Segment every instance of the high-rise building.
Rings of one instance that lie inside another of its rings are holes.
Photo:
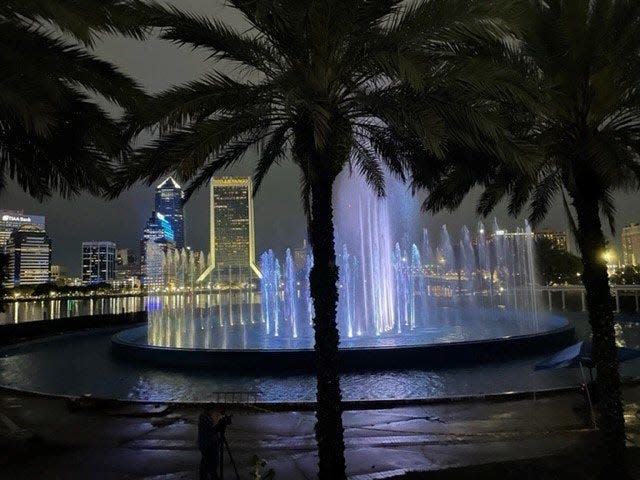
[[[115,243],[108,241],[90,241],[82,243],[82,280],[84,284],[90,284],[107,283],[113,281],[115,278],[116,247]]]
[[[302,243],[299,247],[294,249],[293,253],[294,263],[296,270],[302,270],[306,265],[307,261],[307,257],[309,253],[310,249],[306,239],[302,239]]]
[[[0,210],[0,253],[5,250],[6,245],[9,240],[11,233],[16,229],[23,225],[32,224],[41,227],[44,231],[45,227],[45,217],[37,215],[25,214],[21,211],[7,210]]]
[[[126,267],[136,263],[137,259],[135,254],[133,250],[128,248],[122,249],[116,249],[116,267]]]
[[[543,238],[551,241],[555,248],[562,251],[569,252],[569,237],[568,232],[564,231],[538,230],[534,234],[534,239],[537,240]]]
[[[174,233],[171,225],[164,215],[154,211],[146,223],[141,241],[141,284],[148,287],[160,287],[165,284],[164,277],[164,257],[175,250]]]
[[[155,211],[165,217],[171,225],[173,230],[174,240],[177,248],[180,249],[184,247],[185,239],[184,218],[183,211],[184,193],[181,187],[172,177],[169,177],[156,187],[155,200]]]
[[[203,281],[220,279],[225,282],[248,282],[254,276],[260,279],[261,275],[255,263],[255,247],[254,216],[252,190],[252,180],[248,177],[223,177],[213,179],[210,186],[210,258],[208,267],[200,277],[199,281]]]
[[[623,265],[640,266],[640,224],[636,223],[631,223],[623,228],[621,234],[623,259],[622,257]]]
[[[116,265],[115,269],[116,281],[117,285],[132,286],[139,284],[140,269],[140,265],[138,262],[138,258],[132,249],[125,248],[125,249],[116,249]]]
[[[15,286],[24,285],[36,285],[51,282],[51,241],[42,226],[27,222],[12,231],[6,249],[9,256],[9,283]]]

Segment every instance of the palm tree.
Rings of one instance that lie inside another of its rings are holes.
[[[640,186],[640,90],[637,85],[640,72],[640,3],[635,0],[539,0],[528,2],[530,22],[522,40],[522,65],[529,76],[540,80],[538,108],[531,113],[506,105],[512,115],[514,131],[539,148],[542,156],[535,161],[535,175],[524,175],[516,169],[499,163],[456,161],[444,166],[435,174],[433,168],[416,178],[416,186],[433,188],[424,206],[428,209],[455,208],[467,192],[477,184],[485,187],[478,206],[480,213],[487,214],[503,197],[508,196],[510,213],[517,214],[529,203],[531,221],[535,224],[545,217],[553,201],[561,195],[580,250],[583,267],[582,281],[585,287],[597,374],[599,424],[612,475],[624,468],[625,435],[620,380],[616,356],[613,311],[604,254],[606,243],[601,215],[605,217],[613,232],[615,208],[613,195],[617,190],[637,191]]]
[[[132,107],[143,94],[134,82],[110,64],[98,59],[87,51],[99,33],[119,33],[141,37],[144,32],[134,21],[133,8],[138,1],[104,0],[98,2],[87,0],[4,0],[0,6],[0,193],[10,178],[29,194],[40,200],[56,191],[66,196],[85,190],[102,194],[108,185],[106,173],[111,169],[110,158],[120,154],[124,144],[118,125],[92,97],[96,94],[121,107]]]
[[[289,158],[301,169],[301,191],[314,258],[310,281],[315,313],[314,321],[317,374],[317,415],[316,434],[319,450],[319,474],[321,479],[345,478],[345,469],[339,365],[339,335],[336,319],[338,269],[335,255],[332,199],[334,179],[347,166],[361,173],[380,196],[384,194],[385,169],[401,177],[415,160],[411,155],[415,149],[441,159],[451,145],[466,150],[477,148],[511,162],[516,161],[504,126],[494,110],[495,97],[517,95],[517,88],[506,70],[497,69],[491,55],[504,47],[500,39],[508,33],[503,21],[486,16],[487,2],[472,0],[433,0],[402,7],[400,0],[338,0],[304,1],[230,0],[231,5],[241,13],[249,28],[242,33],[217,20],[154,4],[143,10],[149,25],[160,28],[160,38],[209,52],[210,59],[223,60],[235,68],[233,76],[224,73],[218,64],[201,79],[168,89],[129,114],[127,121],[132,135],[151,128],[160,133],[155,141],[137,150],[134,159],[123,166],[118,191],[142,179],[151,183],[169,172],[191,182],[186,191],[187,197],[222,170],[239,162],[247,151],[258,151],[254,180],[256,191],[272,166]],[[407,150],[396,139],[420,135]]]

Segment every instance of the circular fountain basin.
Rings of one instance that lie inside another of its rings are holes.
[[[359,370],[434,367],[496,361],[554,350],[570,343],[574,338],[574,331],[565,318],[547,313],[525,316],[498,310],[488,310],[481,313],[462,311],[422,326],[376,335],[343,335],[340,347],[340,364],[342,370]],[[217,320],[209,318],[192,318],[187,321],[165,322],[150,321],[146,325],[122,331],[112,336],[112,351],[120,357],[166,367],[206,368],[215,371],[259,374],[277,371],[311,371],[315,369],[315,357],[312,333],[308,331],[297,337],[283,337],[265,334],[263,324],[250,322],[233,325],[221,325]]]

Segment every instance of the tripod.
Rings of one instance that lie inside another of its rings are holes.
[[[235,461],[232,455],[228,442],[226,438],[226,428],[227,424],[226,422],[220,425],[220,429],[219,456],[219,479],[222,480],[224,479],[224,454],[225,448],[230,460],[234,470],[236,480],[240,480],[240,478]]]

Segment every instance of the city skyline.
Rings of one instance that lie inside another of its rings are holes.
[[[154,187],[146,187],[146,197],[140,203],[150,207],[142,216],[144,220],[138,221],[139,206],[133,210],[136,220],[128,222],[115,229],[104,229],[101,223],[96,223],[93,231],[99,233],[82,232],[80,238],[75,236],[70,243],[58,239],[68,237],[67,211],[61,214],[51,213],[46,204],[35,203],[32,199],[27,199],[28,208],[15,205],[0,212],[38,212],[29,214],[21,213],[43,222],[47,217],[46,231],[53,244],[52,264],[64,266],[70,276],[81,277],[82,270],[78,260],[78,251],[83,241],[102,237],[114,242],[118,248],[128,248],[139,253],[140,231],[149,217],[149,213],[155,206]],[[301,231],[299,236],[292,239],[282,234],[282,229],[274,226],[279,224],[290,227],[295,225],[295,221],[279,218],[269,217],[262,207],[258,194],[258,200],[254,201],[256,212],[255,216],[256,232],[255,239],[257,256],[269,249],[281,252],[307,239],[305,224],[295,230]],[[465,212],[455,212],[451,214],[427,215],[420,213],[420,217],[431,233],[435,232],[440,225],[439,220],[455,229],[463,223],[461,219],[466,217]],[[194,222],[190,230],[190,238],[194,238],[193,244],[190,239],[185,245],[195,250],[209,251],[210,236],[208,220],[204,222]],[[640,217],[629,211],[623,218],[630,219],[623,222],[619,215],[617,221],[617,229],[614,236],[608,235],[612,246],[618,254],[621,263],[623,263],[623,251],[621,239],[622,230],[625,226],[640,222]],[[185,204],[189,216],[202,218],[204,212],[198,211],[204,206],[208,213],[210,192],[208,188],[199,191],[199,201]],[[506,215],[499,215],[488,216],[488,220],[496,216],[509,232],[522,226],[523,218],[515,219]],[[536,231],[556,231],[561,232],[569,230],[561,221],[544,221]],[[104,210],[116,210],[112,202],[102,202]],[[484,219],[473,216],[476,221]],[[275,238],[274,243],[270,242],[269,238]],[[43,210],[36,210],[39,204]]]
[[[141,227],[154,207],[153,186],[139,185],[110,202],[84,194],[71,200],[54,197],[41,204],[18,189],[14,183],[8,182],[7,190],[0,196],[0,207],[39,212],[52,219],[47,229],[54,243],[54,262],[68,267],[71,274],[79,274],[77,252],[81,241],[93,238],[108,238],[123,247],[136,248]],[[154,37],[143,42],[132,39],[108,37],[97,42],[96,51],[98,55],[115,63],[152,92],[157,92],[174,85],[200,77],[208,69],[204,54],[183,49]],[[282,162],[264,181],[255,201],[256,231],[256,249],[258,254],[269,248],[280,251],[306,238],[306,225],[299,196],[299,169],[290,162]],[[423,225],[433,229],[445,223],[453,230],[476,223],[475,207],[476,195],[464,201],[460,209],[453,214],[444,213],[434,216],[421,216]],[[213,15],[235,27],[243,26],[241,16],[224,6],[222,1],[200,0],[172,0],[168,2],[196,13]],[[616,194],[618,232],[612,239],[614,247],[620,252],[620,228],[628,223],[640,221],[637,211],[637,195]],[[185,216],[190,219],[205,218],[208,211],[208,188],[201,188],[185,206]],[[198,250],[208,250],[209,235],[208,226],[189,222],[187,244]],[[556,201],[547,220],[540,226],[555,230],[568,230],[561,201]],[[247,152],[245,164],[228,169],[224,174],[230,176],[251,176],[256,152]],[[516,220],[508,218],[506,208],[501,207],[492,216],[499,217],[501,225],[510,230],[522,225],[524,216]]]

